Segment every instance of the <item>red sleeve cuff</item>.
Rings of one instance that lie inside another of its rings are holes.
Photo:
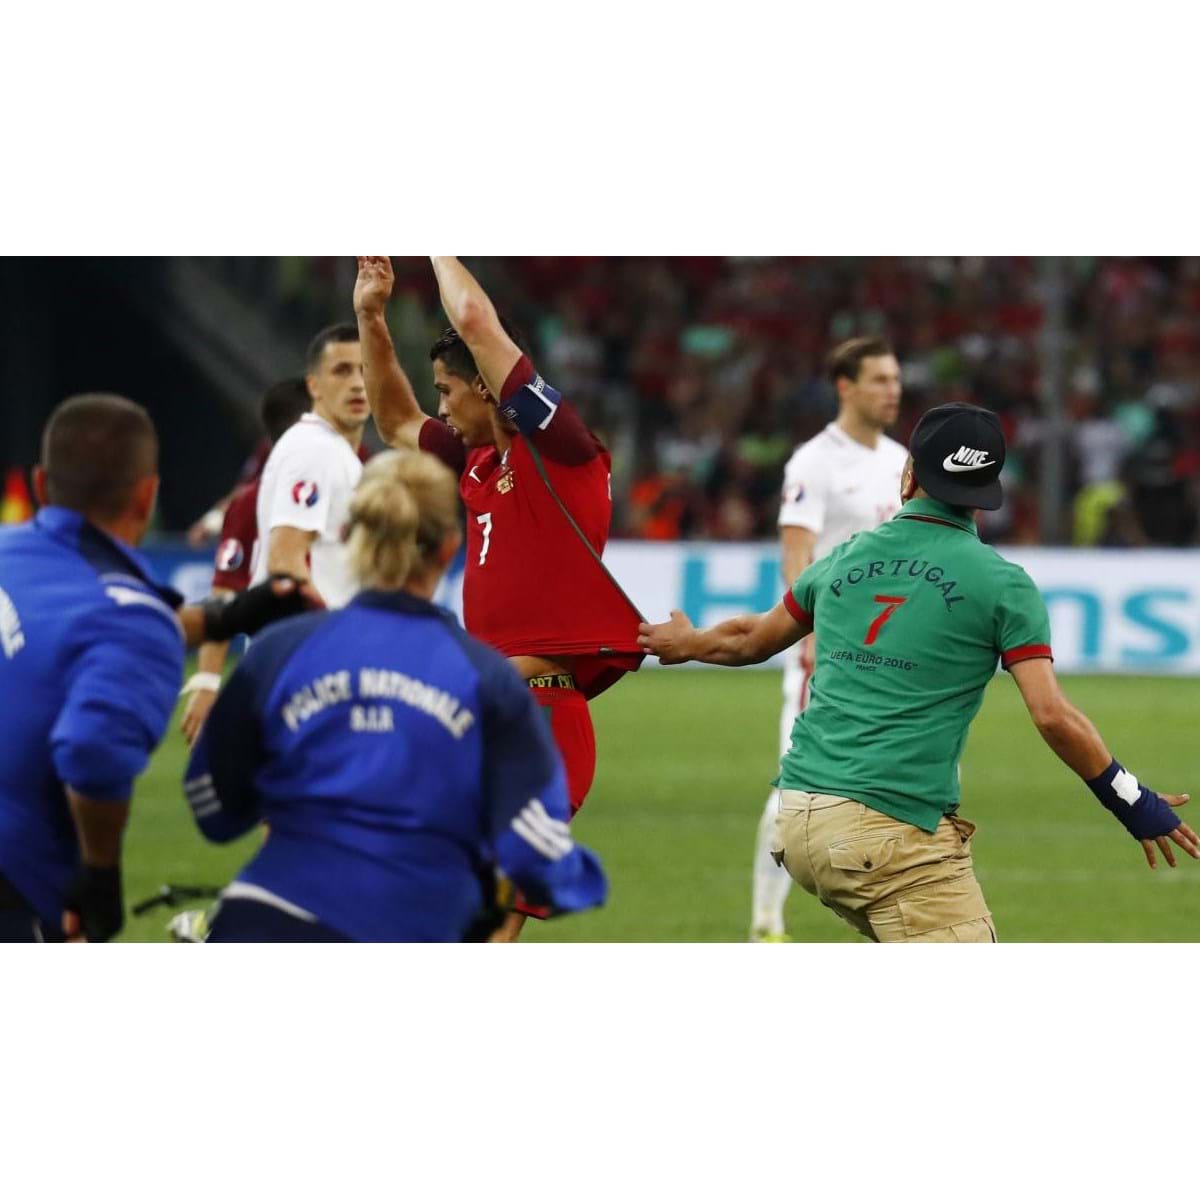
[[[501,403],[507,402],[519,388],[531,382],[535,375],[531,361],[527,355],[522,355],[510,372],[503,385],[499,399]]]
[[[789,589],[783,596],[783,603],[788,612],[798,624],[812,626],[812,616],[801,607]]]
[[[1004,651],[1001,656],[1001,666],[1008,670],[1013,664],[1030,659],[1039,658],[1047,658],[1053,661],[1053,657],[1050,646],[1042,644],[1033,644]]]
[[[237,572],[214,572],[211,587],[216,589],[218,588],[238,592],[246,590],[249,586],[249,571],[239,571]]]

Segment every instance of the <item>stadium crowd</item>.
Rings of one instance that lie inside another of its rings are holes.
[[[1005,479],[1008,503],[984,525],[985,537],[1032,544],[1046,537],[1039,509],[1041,457],[1050,432],[1040,401],[1041,346],[1048,300],[1046,274],[1033,258],[541,258],[472,259],[480,277],[529,339],[548,378],[571,396],[614,451],[615,537],[739,539],[773,537],[782,467],[795,443],[818,431],[836,411],[822,361],[828,346],[857,333],[881,333],[892,339],[902,363],[905,392],[899,436],[903,441],[928,407],[966,399],[998,412],[1011,448]],[[1082,545],[1189,545],[1197,542],[1200,487],[1200,258],[1078,259],[1064,263],[1065,387],[1068,518],[1062,536]],[[353,259],[227,260],[226,271],[304,330],[345,314],[352,285]],[[418,365],[431,334],[444,322],[424,259],[397,258],[396,342]]]

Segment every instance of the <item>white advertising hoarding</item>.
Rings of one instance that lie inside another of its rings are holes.
[[[1092,672],[1200,674],[1200,551],[1131,550],[1123,551],[1003,547],[999,552],[1024,567],[1041,590],[1050,614],[1056,668],[1062,672]],[[746,611],[764,611],[778,602],[784,590],[777,549],[773,544],[611,542],[605,554],[605,564],[649,620],[664,620],[672,608],[682,609],[697,625],[708,625]]]
[[[1053,649],[1057,667],[1061,672],[1200,674],[1200,551],[1133,550],[1105,551],[1011,547],[999,551],[1024,567],[1041,589],[1051,616]],[[672,609],[682,609],[697,625],[707,625],[739,613],[767,610],[779,601],[784,590],[777,549],[772,543],[675,543],[615,541],[608,546],[604,562],[643,613],[651,620],[664,620]],[[209,554],[159,546],[149,554],[160,575],[193,598],[207,594],[213,565]],[[440,591],[438,600],[458,609],[461,564]]]

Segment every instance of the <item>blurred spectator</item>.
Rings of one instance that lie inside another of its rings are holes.
[[[1181,546],[1195,544],[1197,531],[1197,478],[1200,473],[1200,454],[1187,437],[1182,422],[1177,415],[1160,403],[1155,410],[1155,424],[1150,435],[1132,457],[1129,466],[1133,507],[1139,524],[1149,542],[1156,545]]]
[[[896,434],[903,439],[925,408],[955,400],[975,401],[1000,413],[1012,446],[1006,507],[980,525],[988,539],[1033,542],[1042,538],[1041,489],[1045,448],[1054,428],[1041,410],[1041,342],[1047,304],[1045,272],[1033,258],[542,258],[473,259],[480,277],[530,338],[541,369],[577,402],[592,423],[629,441],[614,448],[618,535],[642,537],[772,538],[779,477],[791,446],[816,432],[833,414],[832,398],[821,377],[821,356],[838,339],[862,333],[885,333],[898,349],[905,378],[905,401]],[[1080,544],[1192,544],[1197,538],[1197,492],[1200,473],[1200,258],[1073,258],[1065,261],[1067,360],[1065,529]],[[349,259],[286,259],[230,269],[230,280],[307,328],[345,316]],[[426,260],[396,259],[397,294],[409,308],[407,348],[442,323]]]

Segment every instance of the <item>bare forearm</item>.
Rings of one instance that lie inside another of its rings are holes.
[[[220,674],[224,663],[229,654],[229,642],[204,642],[196,656],[196,670],[201,674]],[[214,588],[211,593],[215,595],[233,595],[225,588]]]
[[[120,803],[95,801],[67,788],[69,806],[78,837],[82,861],[86,866],[108,868],[119,866],[123,834],[128,818],[129,802]]]
[[[806,526],[786,525],[780,529],[780,568],[786,585],[791,586],[797,581],[813,560],[817,534]]]
[[[200,605],[185,605],[177,610],[177,616],[182,629],[186,648],[190,650],[198,647],[205,641],[205,626],[203,610]]]
[[[758,615],[742,615],[707,629],[692,631],[687,646],[688,657],[694,661],[726,666],[741,666],[763,661],[770,654],[763,654],[752,638],[761,619]]]
[[[812,559],[811,553],[807,550],[791,549],[785,546],[781,558],[781,571],[785,585],[790,587],[803,573],[811,563]]]
[[[359,312],[357,320],[363,355],[364,378],[368,401],[379,432],[384,441],[393,444],[404,440],[404,426],[425,416],[410,381],[398,361],[384,314]]]
[[[298,580],[307,581],[310,577],[308,555],[316,534],[286,526],[278,526],[270,531],[269,538],[267,570],[268,575],[284,574]]]
[[[494,306],[478,282],[456,257],[432,257],[431,260],[439,288],[441,303],[451,323],[470,348],[474,349],[477,335],[484,327],[497,321]]]
[[[1095,726],[1083,713],[1070,704],[1064,704],[1053,720],[1039,723],[1039,731],[1048,745],[1064,763],[1084,780],[1094,779],[1107,769],[1113,757]]]

